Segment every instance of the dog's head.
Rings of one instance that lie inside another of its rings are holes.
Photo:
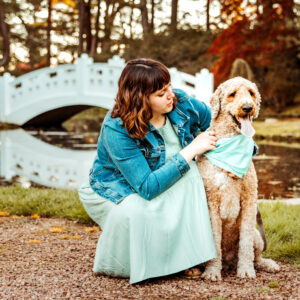
[[[259,92],[255,83],[241,77],[235,77],[224,82],[218,87],[212,96],[210,101],[212,113],[212,120],[216,120],[221,114],[230,118],[236,125],[237,129],[241,129],[241,119],[248,119],[252,122],[252,119],[257,117],[259,112],[260,106],[261,97]]]

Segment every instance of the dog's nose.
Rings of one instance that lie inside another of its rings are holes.
[[[251,112],[253,108],[250,104],[245,104],[242,106],[242,110],[247,113]]]

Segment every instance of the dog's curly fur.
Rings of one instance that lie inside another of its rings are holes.
[[[269,272],[275,272],[279,270],[279,267],[273,260],[262,258],[263,245],[263,241],[259,233],[256,229],[257,187],[257,176],[252,162],[247,173],[242,179],[232,177],[216,166],[211,164],[203,155],[198,160],[198,166],[203,179],[206,191],[211,221],[218,257],[208,262],[203,277],[214,281],[221,280],[221,276],[222,264],[227,265],[233,262],[237,263],[237,276],[243,278],[255,278],[255,272],[254,265],[259,268]],[[215,131],[217,139],[231,137],[241,133],[239,121],[240,118],[250,118],[250,120],[258,116],[261,98],[258,90],[255,84],[241,77],[236,77],[226,81],[217,88],[210,100],[212,112],[212,119],[210,130]]]

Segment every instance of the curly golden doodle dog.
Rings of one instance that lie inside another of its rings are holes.
[[[234,263],[237,264],[237,276],[241,278],[255,278],[255,271],[254,267],[270,272],[275,272],[279,270],[279,267],[273,260],[262,258],[263,245],[263,241],[259,233],[256,229],[257,189],[257,178],[253,163],[251,159],[252,152],[249,160],[250,166],[245,175],[241,178],[235,176],[231,173],[226,172],[209,161],[205,156],[201,156],[198,161],[198,166],[202,175],[207,195],[209,209],[212,226],[218,257],[208,262],[203,277],[214,281],[221,279],[222,262],[226,265]],[[217,88],[210,100],[212,112],[212,118],[210,130],[215,131],[217,139],[236,137],[242,133],[249,136],[254,135],[254,130],[251,124],[252,119],[257,117],[259,112],[261,98],[258,90],[255,84],[241,77],[236,77],[226,81]]]

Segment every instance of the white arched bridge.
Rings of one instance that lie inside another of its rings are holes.
[[[47,124],[54,122],[57,124],[61,121],[65,120],[72,115],[86,108],[93,106],[97,106],[109,109],[113,106],[117,90],[117,82],[122,70],[125,65],[125,61],[116,55],[106,63],[93,63],[93,60],[86,55],[82,55],[75,64],[59,65],[55,67],[45,68],[31,72],[16,78],[7,73],[0,77],[0,122],[10,123],[19,125],[23,125],[29,122],[33,123],[42,123]],[[179,71],[174,68],[170,68],[173,87],[181,88],[189,94],[202,100],[208,102],[209,98],[213,91],[213,76],[207,69],[203,69],[194,76]]]
[[[86,55],[82,55],[75,64],[57,66],[53,68],[44,68],[15,78],[7,73],[0,77],[0,122],[22,125],[27,124],[57,124],[83,109],[93,106],[98,106],[108,109],[112,108],[117,90],[117,83],[121,72],[125,65],[125,61],[116,55],[106,63],[95,63]],[[16,175],[24,177],[34,182],[47,186],[58,188],[77,188],[88,176],[89,169],[95,156],[95,151],[75,150],[64,149],[45,143],[31,136],[22,129],[0,132],[0,175],[8,179]],[[210,97],[213,91],[213,75],[205,69],[193,76],[179,71],[174,68],[170,68],[172,85],[177,88],[181,88],[191,95],[208,103]]]

